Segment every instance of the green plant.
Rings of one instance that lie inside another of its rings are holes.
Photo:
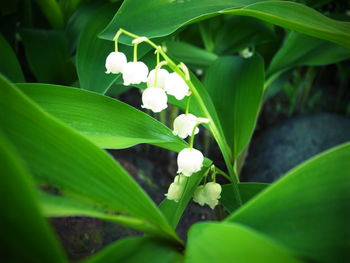
[[[347,262],[350,257],[349,247],[350,195],[350,143],[343,144],[312,158],[288,172],[283,178],[271,185],[259,183],[240,183],[239,175],[264,99],[271,91],[272,84],[291,69],[302,65],[312,66],[336,63],[350,57],[350,23],[334,20],[305,5],[287,1],[175,0],[125,0],[117,11],[118,4],[88,3],[84,5],[77,1],[46,2],[36,1],[54,29],[20,29],[29,67],[38,82],[70,85],[69,86],[35,83],[24,83],[24,75],[15,53],[4,38],[0,38],[1,52],[9,63],[1,65],[0,92],[0,131],[1,179],[0,199],[2,203],[1,236],[4,252],[1,257],[8,262],[67,262],[66,256],[43,217],[88,216],[120,224],[145,232],[145,236],[128,238],[118,241],[82,262]],[[178,162],[180,172],[170,187],[167,196],[158,207],[120,165],[103,149],[121,149],[142,143],[150,144],[185,155],[185,159]],[[123,70],[124,84],[131,84],[143,90],[143,107],[158,112],[164,110],[168,102],[185,112],[175,125],[175,132],[150,116],[122,102],[105,95],[108,90],[117,89],[123,85],[119,65],[121,53],[136,63],[144,61],[148,67],[156,69],[145,86],[147,74],[141,64],[131,64],[128,74]],[[230,214],[221,222],[197,223],[191,227],[186,244],[174,231],[191,198],[201,205],[206,204],[213,208],[220,202]],[[199,124],[203,124],[218,144],[225,163],[225,169],[220,169],[200,152],[193,156],[194,139]],[[163,90],[161,67],[172,71],[170,85]],[[288,29],[283,42],[274,29],[274,25]],[[42,189],[43,184],[53,185],[60,194],[56,195]],[[113,53],[106,64],[108,74],[103,73],[107,55],[114,50],[120,53],[116,61]],[[224,176],[229,183],[221,187],[216,182],[216,176]],[[46,40],[52,46],[52,50],[42,50]],[[204,74],[202,81],[188,69]],[[278,47],[273,55],[263,45],[273,49],[277,42]],[[69,59],[76,49],[76,65]],[[54,67],[47,67],[46,62],[54,59]],[[238,28],[236,34],[230,35],[232,28]],[[189,135],[189,143],[183,140]],[[203,20],[210,18],[212,23]]]

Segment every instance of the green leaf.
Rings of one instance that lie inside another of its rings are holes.
[[[216,15],[218,11],[223,10],[227,8],[240,7],[253,3],[258,2],[258,0],[243,0],[239,1],[225,0],[194,0],[190,1],[176,0],[177,1],[159,0],[148,1],[140,0],[125,0],[115,16],[108,26],[104,30],[100,36],[105,39],[112,40],[117,30],[120,28],[127,30],[135,34],[145,36],[149,38],[159,37],[169,35],[181,27],[197,18],[197,20]],[[124,44],[126,42],[124,37]]]
[[[104,40],[98,38],[98,35],[111,19],[116,11],[116,7],[115,4],[108,4],[100,8],[87,24],[82,32],[78,43],[76,60],[77,68],[80,84],[82,88],[88,90],[103,94],[105,94],[115,81],[119,80],[122,84],[121,74],[106,74],[105,62],[109,53],[115,51],[114,43]],[[119,44],[119,51],[124,53],[127,56],[128,60],[132,60],[133,48],[125,45]],[[150,50],[150,46],[143,44],[145,45],[140,45],[138,52],[138,57],[140,58]],[[113,33],[115,34],[117,30]]]
[[[82,3],[79,7],[70,17],[67,23],[66,28],[67,36],[69,40],[69,44],[72,52],[76,49],[77,43],[79,39],[82,32],[85,28],[88,23],[99,10],[99,9],[103,3],[102,1],[92,1],[90,2]]]
[[[22,158],[28,166],[36,181],[51,184],[57,187],[64,193],[82,200],[86,200],[114,212],[135,217],[146,221],[150,224],[159,228],[158,235],[169,238],[176,238],[175,234],[160,211],[147,195],[127,173],[112,157],[75,131],[62,123],[43,110],[15,87],[1,77],[0,82],[0,109],[3,114],[0,123],[6,135],[16,148]]]
[[[200,172],[194,174],[187,178],[187,180],[183,194],[183,195],[179,201],[180,202],[176,202],[172,200],[164,199],[159,206],[160,209],[165,216],[168,220],[173,228],[177,228],[176,227],[180,220],[182,215],[193,196],[193,194],[202,179],[204,174],[205,174],[212,163],[209,159],[205,159],[203,167]]]
[[[350,258],[350,246],[348,242],[349,232],[348,224],[350,220],[350,142],[325,152],[307,161],[293,169],[275,183],[252,199],[244,206],[230,216],[227,221],[244,224],[268,235],[287,247],[299,252],[311,261],[324,262],[347,262]]]
[[[249,17],[237,16],[222,16],[222,21],[218,24],[216,28],[211,30],[211,34],[214,35],[215,43],[215,52],[222,55],[225,54],[231,54],[234,52],[240,51],[245,48],[256,45],[266,42],[270,41],[276,38],[273,26],[266,23],[257,19]],[[211,19],[207,21],[203,22],[206,28],[210,28]]]
[[[76,78],[76,75],[73,63],[69,61],[70,57],[69,49],[67,39],[64,31],[54,30],[32,29],[25,29],[21,31],[27,60],[30,68],[32,72],[35,76],[38,82],[64,84],[70,84],[74,82]]]
[[[65,256],[48,223],[41,214],[38,206],[33,184],[30,177],[10,142],[6,140],[2,133],[0,133],[0,177],[1,181],[0,188],[0,203],[1,207],[0,228],[1,233],[0,238],[2,248],[1,259],[5,262],[67,262]]]
[[[245,59],[240,57],[228,56],[221,57],[213,63],[207,72],[205,80],[205,85],[214,103],[217,112],[220,112],[219,118],[225,134],[226,139],[231,147],[234,161],[249,142],[254,130],[262,98],[264,81],[264,66],[263,61],[260,56],[256,55],[249,59]]]
[[[161,241],[147,237],[134,237],[121,240],[110,245],[106,248],[81,263],[113,263],[117,262],[130,263],[149,262],[156,263],[178,263],[182,262],[183,256],[173,247]]]
[[[269,186],[269,184],[265,183],[252,183],[248,182],[250,183],[239,183],[238,185],[242,200],[243,204],[247,202],[253,197],[263,190]],[[226,185],[222,185],[222,191],[220,200],[220,204],[222,204],[230,213],[239,208],[237,201],[233,198],[232,193],[232,186],[229,184],[224,184]]]
[[[151,225],[147,222],[143,220],[136,218],[128,216],[123,215],[119,215],[112,211],[108,210],[102,206],[98,206],[95,204],[73,198],[71,196],[53,195],[48,194],[43,192],[39,192],[39,198],[40,204],[43,214],[47,217],[61,217],[80,216],[96,218],[107,221],[127,226],[147,233],[158,234],[158,229]]]
[[[271,75],[282,72],[288,69],[296,66],[307,65],[313,66],[316,65],[325,65],[335,63],[350,58],[350,51],[344,48],[327,41],[322,40],[305,35],[292,31],[287,36],[283,44],[273,58],[267,72],[268,75]]]
[[[314,10],[304,5],[286,1],[269,1],[245,0],[237,2],[226,0],[207,0],[177,1],[157,0],[153,1],[133,0],[126,0],[110,23],[101,34],[101,38],[112,40],[117,29],[123,28],[136,34],[152,38],[169,35],[184,25],[211,17],[221,13],[256,17],[256,18],[290,29],[319,38],[331,41],[347,48],[350,48],[350,23],[337,21],[329,18]],[[126,38],[122,38],[123,43],[127,43]],[[153,19],[156,13],[158,19]]]
[[[304,5],[287,1],[265,1],[257,3],[239,9],[225,10],[220,13],[226,14],[241,15],[254,17],[276,25],[315,37],[333,42],[350,50],[350,22],[343,22],[331,19],[312,9]]]
[[[189,65],[202,66],[207,67],[212,64],[212,62],[216,60],[217,59],[217,55],[213,53],[200,48],[190,44],[183,42],[178,42],[170,41],[165,43],[168,53],[176,59],[185,63]]]
[[[124,103],[114,99],[87,91],[68,87],[44,84],[27,84],[18,84],[19,88],[32,99],[48,112],[68,125],[78,131],[101,148],[116,149],[130,147],[142,143],[147,143],[156,145],[174,151],[179,151],[188,145],[177,136],[173,135],[171,130],[150,116]]]
[[[267,263],[276,262],[296,262],[302,262],[295,258],[293,254],[285,248],[257,232],[239,224],[217,223],[197,223],[191,227],[189,232],[188,243],[185,256],[185,263],[228,262],[242,263],[251,262]]]
[[[105,5],[99,8],[98,12],[93,16],[87,24],[82,32],[78,43],[76,60],[78,76],[79,76],[80,86],[84,89],[104,94],[108,90],[115,80],[121,77],[120,74],[106,74],[105,62],[107,57],[110,52],[114,51],[114,44],[109,41],[102,40],[97,37],[98,33],[105,27],[113,16],[116,10],[116,4],[111,5]]]
[[[17,82],[25,82],[25,79],[19,62],[13,50],[4,37],[0,34],[0,55],[1,59],[0,66],[0,72],[7,77],[12,81]]]

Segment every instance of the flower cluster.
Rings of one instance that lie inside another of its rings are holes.
[[[143,91],[142,98],[143,108],[149,109],[157,113],[167,108],[167,101],[168,99],[166,94],[174,96],[177,100],[181,100],[190,95],[189,88],[184,79],[176,72],[169,73],[166,69],[160,68],[166,64],[165,60],[161,62],[158,61],[157,66],[149,72],[147,65],[140,61],[138,61],[134,54],[134,62],[127,62],[127,59],[124,53],[115,51],[110,53],[107,58],[105,65],[107,74],[111,73],[115,74],[122,73],[124,84],[126,86],[135,84],[139,84],[144,82],[147,83],[147,88]],[[141,41],[147,41],[147,38],[143,37],[134,40],[135,47]]]
[[[174,96],[178,100],[182,100],[186,97],[191,95],[189,84],[191,84],[189,72],[185,64],[181,63],[177,65],[166,55],[162,47],[156,45],[145,37],[139,37],[120,28],[114,39],[115,43],[115,51],[110,53],[106,59],[105,65],[107,74],[122,74],[124,85],[134,85],[142,83],[146,83],[147,87],[142,94],[142,108],[149,109],[157,113],[167,108],[168,95]],[[173,134],[183,139],[190,137],[190,146],[179,152],[177,159],[178,168],[177,175],[169,187],[166,197],[170,200],[179,201],[182,196],[187,178],[202,169],[204,158],[203,154],[198,150],[193,148],[194,137],[199,131],[198,126],[203,123],[208,123],[209,119],[196,117],[195,115],[188,113],[190,98],[187,100],[186,113],[175,117],[174,124]],[[156,67],[149,72],[147,65],[142,62],[137,60],[137,47],[141,42],[146,42],[156,49],[157,62]],[[215,207],[221,194],[214,195],[214,187],[209,183],[203,188],[204,194],[197,193],[200,186],[195,193],[194,200],[202,205],[207,204],[211,207]],[[135,38],[132,42],[134,46],[134,54],[133,61],[128,62],[127,58],[124,53],[118,51],[118,38],[123,33]],[[167,66],[174,72],[170,72],[162,67]],[[160,55],[162,55],[165,61],[160,61]]]

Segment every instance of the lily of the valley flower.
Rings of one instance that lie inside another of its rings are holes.
[[[181,198],[184,190],[186,179],[184,176],[179,175],[175,177],[174,182],[170,184],[167,194],[164,195],[170,200],[174,200],[176,202],[178,202]]]
[[[107,57],[105,62],[106,72],[107,74],[111,73],[116,74],[120,73],[124,70],[123,69],[127,63],[127,59],[124,53],[120,52],[111,52]]]
[[[220,184],[218,184],[214,182],[209,182],[204,186],[202,185],[197,187],[195,191],[193,196],[193,200],[202,206],[205,204],[209,205],[211,209],[214,209],[216,205],[218,205],[222,189]]]
[[[165,85],[165,89],[166,91],[169,95],[173,95],[177,100],[182,100],[184,97],[189,95],[190,94],[188,85],[186,83],[181,77],[180,75],[179,75],[175,72],[171,73],[170,73],[166,79]]]
[[[142,94],[142,99],[143,105],[140,106],[143,108],[149,109],[156,113],[161,111],[167,108],[167,96],[164,90],[162,89],[150,87],[150,88],[145,89]]]
[[[182,173],[186,176],[190,176],[194,173],[200,171],[202,167],[204,158],[203,154],[199,151],[195,149],[191,148],[186,148],[179,152],[177,159],[178,169],[178,173]]]
[[[220,184],[214,182],[210,182],[205,185],[204,190],[205,194],[209,200],[212,200],[219,199],[221,194],[222,188]]]
[[[127,85],[134,84],[140,84],[141,82],[145,82],[147,81],[148,71],[149,71],[147,65],[142,62],[138,61],[136,62],[128,62],[124,67],[122,72],[123,74],[124,85],[129,86]]]
[[[206,198],[204,190],[204,186],[203,185],[199,185],[201,186],[198,186],[194,193],[193,197],[193,201],[201,205],[201,206],[205,205],[206,201]]]
[[[165,89],[166,80],[169,74],[170,73],[166,70],[161,68],[159,69],[154,69],[149,73],[147,81],[147,86],[150,87]],[[155,84],[155,74],[157,70],[157,80]]]
[[[177,116],[174,121],[174,127],[173,134],[178,136],[184,139],[188,136],[191,136],[193,130],[195,125],[199,122],[197,122],[197,117],[192,114],[182,114],[178,116]],[[194,133],[195,134],[197,134],[199,132],[199,128],[197,126]]]

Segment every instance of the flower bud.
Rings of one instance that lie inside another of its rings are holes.
[[[194,193],[193,197],[193,201],[201,205],[202,207],[206,202],[206,197],[204,191],[204,187],[205,186],[202,185],[198,186]]]
[[[105,62],[106,72],[107,74],[111,73],[115,74],[120,73],[124,70],[123,69],[127,63],[127,59],[124,53],[120,52],[111,52],[107,57]]]
[[[157,76],[157,82],[155,87],[155,75],[156,69],[151,70],[151,71],[148,76],[147,83],[147,87],[160,88],[164,89],[165,87],[166,78],[168,77],[169,73],[167,70],[161,68],[156,71],[158,71]]]
[[[143,105],[140,106],[143,108],[149,109],[156,113],[161,111],[167,108],[167,96],[164,90],[163,89],[155,88],[148,88],[143,91],[142,95],[142,99]]]
[[[195,149],[186,148],[179,152],[177,159],[178,169],[178,173],[182,173],[186,176],[191,176],[192,174],[201,170],[204,158],[202,153],[199,151]]]
[[[180,75],[179,75],[175,72],[171,73],[170,73],[166,79],[165,84],[165,89],[168,94],[172,95],[178,100],[182,100],[185,96],[189,95],[189,88],[185,81],[182,79]]]
[[[124,67],[122,72],[123,74],[124,85],[129,86],[127,85],[134,84],[139,84],[142,82],[147,82],[148,68],[143,62],[128,62]]]
[[[204,190],[206,196],[208,200],[216,200],[220,198],[220,196],[222,189],[221,185],[217,183],[213,182],[210,182],[205,185]]]
[[[194,126],[197,124],[197,117],[192,114],[182,114],[178,116],[177,116],[174,121],[174,127],[173,134],[178,136],[184,139],[188,136],[191,136]],[[197,127],[194,134],[197,134],[199,131],[198,127]]]

